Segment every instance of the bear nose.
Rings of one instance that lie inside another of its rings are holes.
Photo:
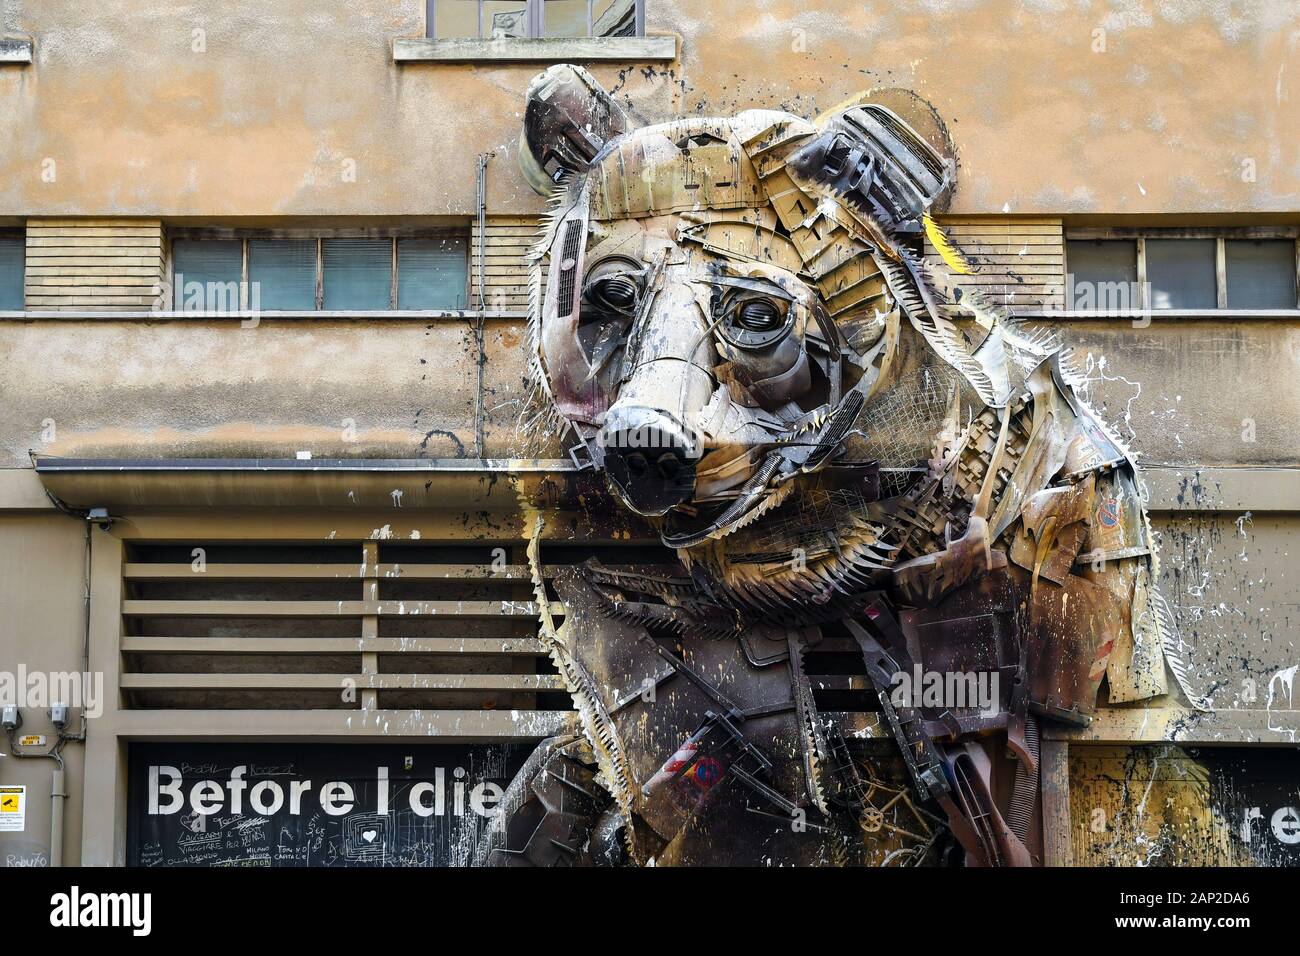
[[[608,413],[599,437],[605,460],[605,470],[618,495],[633,511],[646,516],[663,515],[674,506],[690,499],[695,488],[695,458],[698,452],[693,441],[681,427],[661,411],[643,407],[616,407]]]

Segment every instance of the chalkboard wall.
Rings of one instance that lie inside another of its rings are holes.
[[[534,745],[394,745],[141,743],[131,746],[129,775],[128,863],[137,866],[386,866],[409,867],[466,865],[498,797]]]

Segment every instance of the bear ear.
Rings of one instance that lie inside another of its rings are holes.
[[[882,144],[887,143],[886,152],[893,154],[888,165],[912,166],[918,162],[930,169],[918,201],[926,213],[942,213],[948,208],[956,185],[956,149],[948,128],[935,107],[913,91],[901,88],[876,88],[858,93],[817,116],[813,123],[818,130],[824,132],[841,124],[847,114],[889,135],[885,139],[871,137]],[[919,228],[919,216],[912,216],[914,228]]]
[[[587,170],[610,141],[628,131],[631,125],[625,112],[605,89],[583,68],[568,64],[556,64],[535,77],[527,91],[524,125],[520,143],[520,165],[525,178],[536,192],[546,196],[568,177]]]

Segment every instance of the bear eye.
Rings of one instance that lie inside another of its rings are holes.
[[[640,263],[620,257],[611,257],[596,264],[588,270],[583,292],[585,301],[598,312],[627,317],[634,315],[639,304],[645,279],[645,267]]]
[[[614,275],[596,280],[589,289],[589,296],[594,304],[620,314],[629,314],[635,310],[639,290],[637,284],[627,275]]]
[[[736,320],[737,325],[746,330],[757,333],[770,332],[778,328],[783,322],[781,311],[770,299],[755,299],[743,303],[738,310]]]
[[[790,303],[781,299],[759,293],[724,297],[721,307],[720,335],[730,344],[740,349],[762,349],[774,345],[783,339],[789,330],[793,314]]]

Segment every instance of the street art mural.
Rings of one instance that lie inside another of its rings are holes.
[[[1110,702],[1142,701],[1184,682],[1173,619],[1156,586],[1157,556],[1133,456],[1081,396],[1069,349],[960,282],[975,268],[936,223],[954,191],[954,148],[935,110],[905,90],[870,93],[812,120],[768,109],[638,127],[582,68],[558,65],[539,75],[528,91],[520,161],[529,180],[552,204],[533,262],[533,371],[542,409],[572,439],[574,459],[602,472],[620,504],[651,522],[680,561],[679,573],[638,572],[587,563],[555,578],[563,623],[543,611],[542,634],[580,712],[581,735],[545,741],[517,775],[475,858],[480,864],[753,864],[1032,865],[1043,860],[1039,743],[1042,722],[1088,723],[1104,679]],[[809,676],[809,656],[854,655],[880,705],[874,732],[841,719]],[[893,739],[890,757],[863,760],[854,742],[869,733]],[[531,549],[541,608],[548,608],[537,536]]]

